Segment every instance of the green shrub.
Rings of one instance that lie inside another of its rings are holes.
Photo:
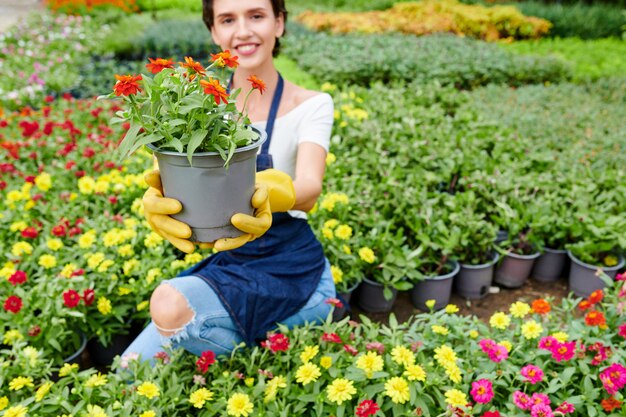
[[[202,12],[202,0],[138,0],[137,4],[142,11],[162,10],[171,9],[182,10],[196,12]]]
[[[88,63],[80,68],[80,76],[77,83],[67,90],[75,97],[82,98],[89,98],[110,93],[116,81],[114,77],[115,74],[125,75],[146,72],[146,61],[117,61],[113,59],[101,59],[96,57]]]
[[[497,45],[449,35],[439,35],[419,37],[400,35],[330,35],[322,33],[301,34],[296,32],[286,38],[284,53],[319,80],[340,84],[346,83],[350,84],[367,85],[377,81],[388,82],[395,81],[428,83],[434,81],[463,88],[470,88],[491,83],[506,83],[512,85],[521,85],[529,83],[558,82],[570,78],[570,70],[564,61],[553,58],[514,55],[500,49]]]
[[[539,55],[553,55],[570,62],[574,70],[574,76],[575,80],[594,79],[610,76],[626,76],[626,42],[616,39],[583,40],[574,38],[554,39],[516,42],[509,44],[503,44],[504,49],[520,54],[533,53]]]

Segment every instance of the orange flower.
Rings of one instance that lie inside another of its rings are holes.
[[[194,73],[196,73],[202,76],[206,75],[205,68],[199,63],[195,61],[194,61],[192,57],[185,57],[185,63],[181,62],[178,63],[183,67],[186,68]]]
[[[587,300],[582,300],[579,304],[578,306],[579,310],[584,311],[590,308],[591,308],[592,304]]]
[[[551,311],[551,307],[549,303],[544,299],[538,299],[532,302],[532,309],[535,313],[540,314],[546,314],[550,312]]]
[[[227,50],[216,54],[211,54],[211,61],[216,62],[218,66],[222,67],[227,66],[231,68],[236,68],[238,65],[238,56],[232,56],[229,50]]]
[[[252,85],[253,90],[254,89],[258,89],[262,95],[266,88],[266,85],[264,81],[256,77],[256,75],[250,75],[247,79]]]
[[[622,402],[618,400],[613,397],[609,397],[611,398],[606,398],[601,401],[601,405],[603,409],[607,412],[611,412],[615,409],[621,407],[622,403]]]
[[[137,75],[133,76],[131,75],[127,75],[121,76],[116,74],[115,77],[118,80],[114,86],[114,91],[117,96],[123,95],[128,96],[136,93],[142,91],[138,83],[142,79],[142,75]]]
[[[212,94],[215,100],[215,103],[219,105],[222,100],[226,104],[228,103],[227,99],[228,95],[225,90],[220,84],[218,80],[211,78],[210,77],[208,81],[204,80],[200,81],[201,86],[204,87],[204,92],[207,94]]]
[[[603,294],[604,296],[602,289],[598,289],[598,290],[592,292],[588,299],[588,301],[592,304],[596,304],[602,301],[603,299]]]
[[[150,62],[150,63],[146,64],[146,68],[152,72],[150,73],[156,74],[162,71],[163,69],[168,68],[173,68],[173,61],[169,59],[158,58],[156,59],[148,58]]]
[[[591,310],[593,311],[588,312],[585,317],[585,323],[589,326],[598,326],[602,327],[602,326],[606,325],[606,320],[604,315],[602,312],[595,310]]]

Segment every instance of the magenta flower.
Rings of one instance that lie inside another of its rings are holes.
[[[559,405],[555,411],[564,414],[568,414],[572,413],[576,410],[575,409],[574,405],[565,401],[563,403]]]
[[[380,355],[384,354],[385,350],[385,345],[379,342],[371,342],[366,344],[366,350],[376,350]]]
[[[613,395],[616,393],[626,385],[626,368],[620,364],[614,363],[600,373],[600,378],[603,383],[604,387],[607,391],[609,395]]]
[[[531,403],[531,398],[526,394],[518,390],[513,393],[513,400],[515,405],[519,408],[523,410],[527,410],[530,409]]]
[[[542,381],[544,376],[544,372],[538,367],[534,365],[525,365],[520,371],[521,375],[526,379],[526,381],[532,384],[536,384]]]
[[[549,405],[543,404],[536,404],[538,405],[534,405],[531,409],[531,417],[554,417],[553,411],[552,410]]]
[[[507,349],[503,346],[498,344],[495,349],[488,353],[490,360],[497,363],[501,362],[506,359],[508,358],[508,353]]]
[[[483,351],[483,352],[488,353],[493,350],[494,350],[497,345],[498,344],[494,341],[490,339],[483,339],[479,341],[479,345]]]
[[[533,393],[531,399],[530,398],[531,403],[531,407],[535,407],[533,406],[544,404],[542,405],[550,406],[551,401],[547,395],[542,393]]]
[[[618,327],[618,335],[624,338],[626,338],[626,322]]]
[[[557,344],[552,351],[552,357],[558,362],[567,361],[573,358],[574,354],[575,354],[576,342],[572,341],[573,342],[557,343]]]
[[[538,344],[538,348],[541,349],[545,350],[552,351],[557,344],[559,343],[557,339],[552,336],[547,336],[541,338]]]
[[[489,380],[485,379],[480,379],[472,383],[472,388],[470,393],[473,399],[478,403],[484,404],[488,403],[493,399],[494,395],[492,384]]]

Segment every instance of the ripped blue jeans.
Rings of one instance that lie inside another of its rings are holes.
[[[186,299],[194,315],[190,322],[174,335],[167,337],[160,334],[152,321],[121,355],[139,354],[143,360],[148,360],[154,361],[154,355],[158,352],[163,351],[165,347],[182,348],[199,356],[203,351],[212,350],[216,355],[229,354],[243,339],[236,326],[215,292],[201,278],[194,276],[183,276],[161,282],[170,285],[180,292]],[[303,308],[295,314],[281,322],[290,328],[309,322],[320,322],[326,319],[331,309],[330,305],[325,303],[326,299],[337,296],[330,269],[330,265],[326,259],[326,265],[318,286]]]

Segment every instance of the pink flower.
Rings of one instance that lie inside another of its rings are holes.
[[[384,354],[385,350],[385,345],[379,342],[371,342],[366,344],[366,350],[376,350],[380,355]]]
[[[521,375],[526,379],[526,381],[532,384],[536,384],[542,381],[544,376],[544,372],[539,367],[532,365],[528,365],[523,367],[520,371]]]
[[[531,400],[529,396],[526,394],[518,390],[513,393],[513,400],[515,405],[519,408],[523,410],[527,410],[530,409],[531,404]]]
[[[490,339],[483,339],[479,341],[479,345],[483,351],[483,352],[488,353],[493,350],[494,350],[497,345],[498,344],[494,341]]]
[[[289,348],[289,338],[283,334],[278,333],[269,335],[266,341],[261,342],[261,346],[270,350],[274,353],[281,351],[287,351]]]
[[[193,375],[193,380],[195,385],[196,384],[202,386],[206,385],[206,379],[201,375],[195,374],[197,375]]]
[[[558,362],[571,360],[575,353],[576,341],[571,342],[559,343],[553,348],[552,353],[552,357]]]
[[[158,351],[153,357],[154,359],[161,360],[163,364],[167,364],[170,363],[170,356],[164,351]]]
[[[129,367],[129,362],[131,361],[135,361],[139,359],[139,354],[135,352],[131,352],[121,357],[120,366],[121,368],[126,369]]]
[[[354,347],[348,344],[345,344],[344,346],[344,350],[349,353],[353,356],[355,356],[359,353],[357,349]]]
[[[343,308],[344,305],[343,304],[340,300],[336,298],[330,297],[325,300],[325,304],[328,304],[333,306],[336,308]]]
[[[489,380],[485,379],[480,379],[472,383],[472,388],[470,393],[473,399],[478,403],[485,404],[489,402],[493,399],[494,395],[492,384]]]
[[[542,393],[534,393],[530,399],[531,403],[531,407],[532,407],[543,404],[544,405],[549,406],[551,401],[547,395]]]
[[[321,340],[324,341],[341,344],[342,342],[341,338],[335,333],[323,333]]]
[[[559,343],[557,339],[552,336],[547,336],[541,338],[538,344],[538,348],[541,349],[545,350],[552,351],[555,346]]]
[[[623,388],[626,384],[626,368],[620,364],[614,363],[600,373],[600,378],[603,384],[609,395],[614,395],[618,391]]]
[[[622,324],[623,325],[618,326],[618,335],[624,338],[626,338],[626,323]]]
[[[377,403],[372,400],[364,400],[357,406],[355,415],[358,417],[366,417],[375,415],[380,408]]]
[[[497,363],[501,362],[506,359],[508,358],[508,353],[507,349],[503,346],[498,344],[495,349],[491,351],[488,353],[490,360]]]
[[[538,404],[531,407],[531,417],[554,417],[553,411],[552,410],[549,405],[543,404]]]
[[[626,281],[626,272],[618,274],[617,273],[615,280],[618,281]]]
[[[559,405],[555,411],[564,414],[574,413],[575,409],[574,405],[565,401]]]

